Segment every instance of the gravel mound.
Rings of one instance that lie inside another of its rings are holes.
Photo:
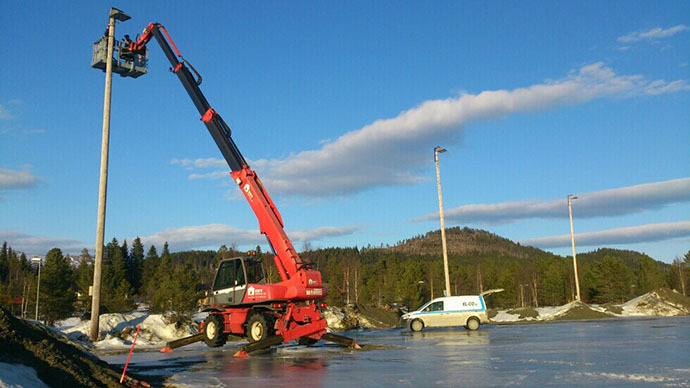
[[[34,369],[39,379],[49,386],[60,387],[122,387],[119,382],[121,371],[116,370],[106,363],[43,327],[18,319],[6,310],[0,307],[0,362],[10,364],[19,364],[28,366]],[[129,380],[125,386],[144,386],[135,381]]]

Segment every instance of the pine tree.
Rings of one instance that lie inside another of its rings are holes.
[[[123,251],[114,237],[113,241],[106,246],[106,250],[110,255],[107,263],[104,257],[102,289],[102,303],[106,311],[111,312],[125,312],[133,309],[133,299],[134,293],[130,285],[125,276],[126,272],[126,267],[124,258],[122,255]]]
[[[4,283],[8,275],[9,268],[9,264],[8,259],[9,259],[8,250],[8,245],[5,240],[0,251],[0,283]]]
[[[140,294],[142,291],[142,279],[144,267],[144,247],[139,236],[133,240],[132,248],[127,261],[127,278],[134,289],[135,293]]]
[[[69,264],[68,259],[64,257],[60,249],[54,248],[47,253],[45,264],[41,271],[41,284],[40,307],[47,324],[52,325],[57,320],[69,317],[73,310],[73,305],[76,299],[76,295],[72,287],[72,270]]]
[[[155,276],[157,271],[160,264],[160,259],[157,253],[156,247],[153,245],[151,245],[144,260],[144,264],[142,284],[146,295],[146,298],[150,303],[158,288],[158,286],[156,283]]]
[[[86,252],[86,256],[82,250],[81,260],[79,265],[75,272],[75,282],[77,290],[79,294],[77,302],[77,309],[85,311],[87,310],[91,300],[91,296],[89,296],[89,290],[93,283],[93,266],[87,261],[90,256],[85,248]]]

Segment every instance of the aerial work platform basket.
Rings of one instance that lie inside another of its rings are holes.
[[[148,60],[147,51],[143,54],[130,52],[124,41],[115,41],[114,45],[112,61],[112,71],[123,77],[129,77],[136,78],[147,73]],[[108,37],[104,37],[93,43],[93,54],[91,63],[91,67],[106,70],[107,59],[107,53]]]

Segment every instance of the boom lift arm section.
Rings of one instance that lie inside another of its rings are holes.
[[[251,170],[232,138],[230,129],[219,114],[211,107],[199,87],[201,78],[194,68],[182,56],[164,27],[158,23],[150,23],[137,41],[130,44],[130,51],[135,52],[142,52],[146,50],[146,45],[154,36],[172,66],[171,71],[177,75],[198,111],[203,121],[230,168],[233,179],[240,187],[256,216],[259,222],[261,233],[265,234],[275,253],[274,260],[282,280],[286,281],[291,280],[294,285],[311,286],[314,276],[309,276],[308,272],[313,272],[310,265],[302,261],[285,232],[282,218],[277,208],[265,190],[255,171]],[[199,78],[195,79],[186,64],[196,73]],[[320,275],[318,280],[320,284]]]

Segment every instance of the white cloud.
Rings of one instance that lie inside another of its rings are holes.
[[[175,228],[170,228],[141,239],[144,244],[149,245],[163,246],[165,242],[169,242],[170,248],[175,250],[196,249],[210,247],[217,247],[234,243],[240,246],[252,246],[264,244],[267,239],[256,229],[248,230],[222,224],[207,224],[209,225],[190,226]],[[326,238],[353,234],[360,229],[356,226],[339,227],[328,226],[312,229],[287,232],[294,242],[309,241],[316,241]]]
[[[658,27],[646,30],[636,31],[631,33],[627,35],[621,36],[616,39],[620,42],[625,43],[643,41],[656,41],[663,38],[667,38],[672,36],[678,33],[689,30],[690,27],[683,25],[678,25],[665,29]]]
[[[78,254],[86,245],[76,239],[57,237],[39,237],[24,233],[16,232],[9,230],[0,230],[0,241],[6,241],[13,250],[23,252],[29,255],[43,255],[53,248],[60,248],[64,254]],[[88,247],[92,249],[93,247]]]
[[[575,234],[576,246],[600,246],[663,241],[676,238],[686,237],[690,236],[690,221],[683,221],[679,222],[652,224],[614,229],[588,233]],[[566,247],[571,245],[571,236],[568,234],[557,236],[536,238],[526,240],[519,242],[523,245],[527,245],[542,248],[547,248]]]
[[[17,171],[5,169],[0,168],[0,190],[5,189],[14,189],[31,187],[37,185],[39,182],[38,178],[32,174],[26,169],[21,170],[23,171]]]
[[[616,216],[657,209],[670,204],[690,201],[690,177],[672,180],[638,185],[587,193],[577,194],[578,198],[573,201],[573,212],[580,218],[586,218]],[[544,201],[539,200],[507,202],[496,204],[476,204],[466,205],[444,211],[444,217],[447,223],[464,224],[468,223],[491,224],[497,224],[514,222],[521,219],[540,218],[568,218],[568,212],[566,196],[562,198]],[[439,216],[437,212],[412,220],[419,221],[437,220]]]
[[[326,226],[324,227],[319,227],[312,229],[295,231],[290,233],[291,238],[295,241],[308,242],[319,240],[328,237],[335,237],[354,234],[359,231],[359,226],[345,226],[341,227],[331,226]]]
[[[649,81],[640,75],[619,75],[599,61],[571,72],[563,78],[517,89],[486,91],[476,94],[462,94],[458,97],[427,101],[392,118],[378,120],[360,129],[348,132],[318,149],[299,152],[281,160],[260,160],[252,162],[267,188],[273,195],[298,195],[316,197],[329,197],[353,194],[375,187],[416,184],[425,180],[419,174],[428,164],[430,150],[438,143],[449,144],[459,141],[466,124],[476,121],[505,117],[512,114],[542,110],[568,105],[581,104],[598,98],[611,97],[627,97],[667,93],[690,89],[690,84],[684,80],[669,82],[662,80]],[[221,174],[191,174],[190,179],[219,178]],[[185,166],[195,166],[195,161],[176,163]],[[213,159],[206,159],[215,164],[221,159]]]

